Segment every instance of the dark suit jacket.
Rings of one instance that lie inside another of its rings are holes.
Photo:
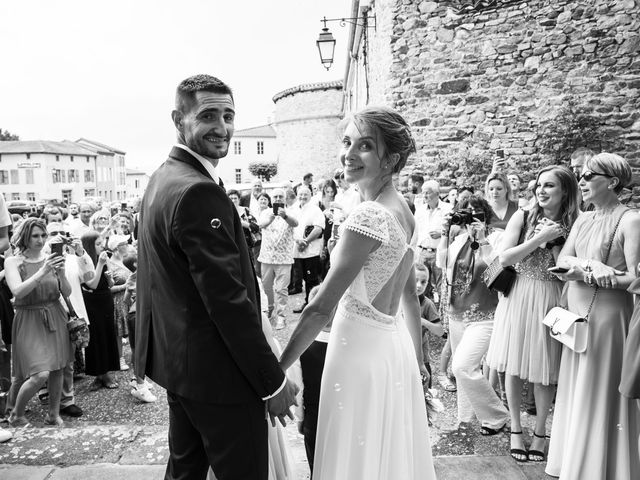
[[[140,215],[136,331],[136,370],[139,375],[146,375],[171,392],[195,400],[216,403],[242,403],[249,399],[262,398],[271,394],[283,383],[284,375],[264,336],[261,326],[261,313],[257,283],[238,215],[224,189],[214,182],[200,162],[184,150],[174,147],[168,159],[152,176],[143,199]]]

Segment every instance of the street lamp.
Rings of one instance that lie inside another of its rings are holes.
[[[336,41],[326,25],[327,20],[325,16],[322,21],[324,22],[324,27],[319,35],[318,39],[316,42],[319,52],[322,64],[328,71],[333,63],[335,46]]]
[[[364,27],[364,32],[365,42],[366,44],[367,28],[371,27],[375,29],[375,15],[369,16],[365,12],[363,16],[359,17],[332,19],[327,19],[324,16],[321,21],[324,25],[316,42],[319,52],[322,65],[328,70],[329,70],[333,63],[335,47],[336,41],[327,26],[327,22],[338,21],[342,27],[348,23],[354,25]]]

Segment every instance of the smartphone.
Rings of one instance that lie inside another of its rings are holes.
[[[279,210],[279,208],[284,208],[284,204],[282,203],[273,203],[273,211],[274,215],[277,215]]]
[[[484,212],[473,212],[472,214],[473,218],[474,218],[481,222],[486,222],[486,217]]]
[[[569,269],[565,267],[555,266],[548,269],[548,271],[552,273],[566,273],[570,270]]]
[[[51,253],[58,256],[62,256],[63,254],[63,250],[64,244],[60,242],[55,242],[57,243],[51,243]]]
[[[121,205],[121,211],[126,211],[127,207],[127,203],[126,202],[122,202]]]

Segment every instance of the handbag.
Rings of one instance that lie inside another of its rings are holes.
[[[86,319],[78,316],[73,307],[68,297],[63,294],[61,290],[60,291],[68,310],[68,320],[66,324],[68,330],[70,341],[78,348],[85,348],[89,345],[90,337],[90,333]]]
[[[516,279],[517,273],[513,266],[509,266],[503,267],[500,263],[499,256],[496,256],[482,274],[482,280],[489,289],[500,292],[506,297],[507,297]],[[523,223],[518,244],[522,242],[526,226],[528,214],[528,210],[523,210]]]
[[[588,336],[588,318],[595,301],[599,286],[595,285],[594,292],[589,306],[585,316],[583,317],[561,307],[555,307],[551,309],[543,319],[543,324],[550,328],[550,336],[554,339],[562,343],[572,350],[577,353],[583,353],[587,350]],[[616,232],[622,218],[626,212],[625,210],[618,219],[609,241],[606,254],[603,263],[607,263]]]

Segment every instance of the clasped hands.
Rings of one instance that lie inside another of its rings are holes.
[[[273,397],[266,401],[266,406],[272,426],[275,427],[277,418],[283,426],[286,426],[286,417],[288,417],[292,420],[294,420],[294,416],[290,409],[292,405],[298,406],[296,396],[300,389],[297,385],[288,378],[287,377],[286,383],[282,390]]]
[[[585,281],[586,273],[590,273],[589,277],[592,287],[596,285],[601,288],[606,288],[610,289],[617,288],[618,284],[617,276],[624,275],[625,272],[615,269],[598,261],[592,261],[592,272],[587,272],[578,266],[569,267],[566,265],[559,265],[570,269],[565,273],[554,273],[558,278],[564,281]]]

